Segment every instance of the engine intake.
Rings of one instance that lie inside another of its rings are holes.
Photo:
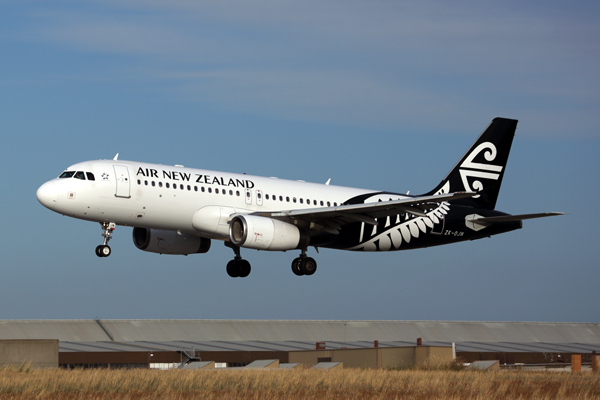
[[[249,215],[237,215],[232,220],[230,224],[230,240],[236,245],[241,247],[262,250],[282,251],[308,247],[309,237],[307,233],[294,225],[278,220],[272,218]]]
[[[135,227],[132,233],[134,243],[137,248],[144,251],[163,254],[184,255],[199,253],[205,253],[209,251],[211,243],[210,239],[186,234],[180,234],[174,231],[139,228]]]

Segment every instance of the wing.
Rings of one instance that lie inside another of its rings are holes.
[[[403,199],[360,204],[342,205],[334,207],[327,207],[271,212],[261,212],[253,214],[282,220],[287,222],[296,221],[301,221],[308,227],[333,233],[337,233],[342,225],[352,222],[362,222],[373,225],[378,225],[377,218],[392,216],[402,213],[408,213],[420,216],[426,216],[426,211],[436,208],[441,203],[476,196],[475,192],[459,192],[455,193],[427,196],[411,197]]]

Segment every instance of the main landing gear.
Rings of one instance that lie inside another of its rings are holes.
[[[307,275],[312,275],[316,272],[317,264],[315,260],[311,257],[307,257],[305,248],[303,249],[300,256],[292,261],[291,267],[294,274],[298,276]]]
[[[225,242],[225,246],[232,248],[235,253],[235,256],[233,260],[229,261],[226,268],[227,272],[230,277],[246,277],[250,274],[251,270],[251,266],[249,262],[241,258],[240,253],[240,247],[234,245],[229,242]]]
[[[230,277],[247,277],[251,271],[250,263],[242,258],[240,254],[240,247],[234,245],[230,242],[225,242],[226,246],[232,249],[235,253],[234,259],[228,262],[226,269],[227,272]],[[306,249],[303,249],[300,256],[294,259],[291,266],[294,274],[298,276],[308,275],[312,275],[316,272],[317,264],[314,259],[306,256]]]
[[[101,226],[103,230],[104,244],[97,246],[95,252],[98,257],[108,257],[111,253],[111,249],[108,245],[109,240],[112,238],[111,235],[115,228],[117,224],[110,222],[111,223],[105,222],[101,222]]]

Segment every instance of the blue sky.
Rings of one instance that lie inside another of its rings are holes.
[[[145,1],[0,1],[0,113],[2,188],[0,319],[43,318],[180,318],[474,320],[599,322],[600,272],[597,247],[600,236],[593,220],[599,196],[600,104],[600,6],[597,2],[435,1]],[[78,161],[112,158],[117,152],[126,159],[320,182],[417,194],[434,188],[493,117],[520,119],[497,208],[510,214],[562,210],[567,216],[525,222],[522,230],[483,240],[435,248],[382,254],[364,254],[323,249],[315,255],[320,267],[313,277],[294,277],[289,266],[297,252],[277,253],[242,251],[254,268],[247,279],[230,279],[224,267],[234,254],[217,241],[207,255],[161,256],[138,251],[131,241],[131,228],[119,227],[111,244],[114,253],[107,259],[96,258],[94,248],[102,241],[99,225],[60,216],[42,207],[34,197],[37,187]]]

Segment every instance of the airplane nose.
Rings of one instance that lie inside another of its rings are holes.
[[[57,202],[58,194],[57,185],[52,182],[47,182],[40,186],[36,192],[36,196],[39,202],[44,206],[51,209]]]

